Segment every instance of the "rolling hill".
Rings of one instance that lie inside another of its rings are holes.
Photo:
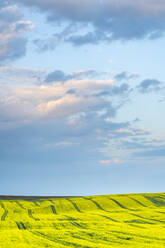
[[[24,248],[53,247],[62,248],[66,247],[87,248],[103,248],[118,247],[161,248],[165,248],[165,193],[147,194],[141,194],[109,195],[102,196],[80,197],[24,197],[0,196],[0,248]]]

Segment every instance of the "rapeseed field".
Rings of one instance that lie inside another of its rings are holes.
[[[81,197],[47,198],[49,199],[30,198],[20,199],[15,198],[9,199],[0,199],[0,248],[35,248],[50,247],[62,248],[66,247],[87,248],[136,248],[165,248],[165,193],[158,193],[156,194],[134,194]]]

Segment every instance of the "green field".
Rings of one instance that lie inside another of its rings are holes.
[[[25,199],[0,199],[0,248],[28,248],[51,247],[56,247],[61,248],[65,247],[88,248],[132,247],[147,248],[151,247],[156,248],[165,248],[165,193],[159,193],[155,194],[138,194],[116,195],[97,196],[87,197],[73,197],[57,198],[41,199],[37,198]]]

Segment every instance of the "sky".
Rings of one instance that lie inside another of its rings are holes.
[[[1,0],[0,5],[0,173],[0,195],[90,195],[150,192],[165,192],[165,187],[165,87],[164,55],[165,33],[165,0],[157,0],[136,1],[128,0],[40,0]]]

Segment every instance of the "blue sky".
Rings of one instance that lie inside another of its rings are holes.
[[[165,162],[165,121],[164,112],[165,102],[164,63],[165,21],[165,5],[164,0],[131,1],[99,0],[85,0],[81,1],[73,0],[47,0],[2,0],[0,4],[0,115],[0,194],[49,195],[82,195],[139,192],[164,192]]]

